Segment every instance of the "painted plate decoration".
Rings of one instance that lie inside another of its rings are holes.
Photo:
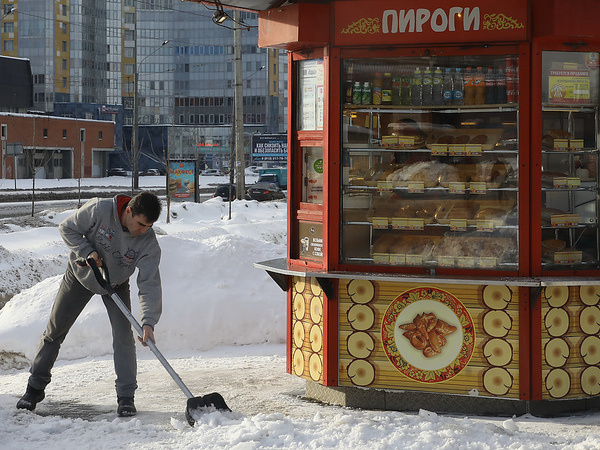
[[[394,299],[387,309],[382,322],[382,340],[384,349],[389,360],[404,375],[419,382],[434,383],[446,381],[460,373],[468,363],[474,351],[475,335],[473,322],[465,306],[455,297],[446,291],[429,287],[417,287],[404,292]]]

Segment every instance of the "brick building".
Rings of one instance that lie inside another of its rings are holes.
[[[30,114],[4,113],[0,112],[0,135],[2,148],[1,159],[2,178],[14,179],[15,169],[18,178],[32,178],[34,169],[36,178],[85,178],[105,176],[109,152],[114,152],[114,122],[67,118]]]

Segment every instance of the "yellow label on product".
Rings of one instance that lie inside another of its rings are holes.
[[[464,268],[468,268],[475,267],[475,257],[458,257],[457,259],[457,263],[458,267]]]
[[[554,150],[559,151],[568,151],[569,149],[569,140],[567,139],[554,139]]]
[[[455,258],[452,256],[439,256],[438,259],[438,265],[442,267],[454,267],[455,263]]]
[[[391,224],[393,229],[408,229],[409,225],[408,224],[409,219],[407,218],[392,218],[391,220]]]
[[[482,145],[480,144],[466,144],[465,148],[467,157],[468,156],[481,156],[482,152]]]
[[[420,218],[412,218],[408,219],[408,228],[412,230],[423,230],[424,228],[424,219]]]
[[[473,194],[486,194],[487,187],[487,183],[485,182],[470,182],[470,192]]]
[[[431,155],[434,156],[446,156],[448,153],[448,145],[446,144],[432,144],[431,147]]]
[[[553,180],[553,187],[556,188],[567,188],[567,177],[554,177]]]
[[[389,224],[389,220],[388,218],[378,217],[374,217],[373,220],[373,228],[376,229],[387,229]]]
[[[557,264],[567,264],[582,263],[582,251],[566,251],[564,252],[554,252],[554,262]]]
[[[408,192],[411,193],[424,193],[425,187],[424,182],[409,182],[408,185]]]
[[[465,219],[451,219],[450,222],[450,229],[453,231],[466,231],[467,225],[467,220]]]
[[[401,136],[397,138],[398,140],[398,146],[401,147],[414,147],[415,143],[415,139],[416,138],[412,137]]]
[[[563,214],[559,215],[551,215],[551,227],[564,227],[577,226],[579,223],[579,218],[578,214]]]
[[[466,189],[466,183],[464,182],[450,182],[448,186],[449,188],[449,193],[454,194],[464,194]]]
[[[568,177],[566,181],[567,181],[567,187],[570,188],[578,188],[581,186],[581,182],[580,178],[576,177]]]
[[[377,190],[381,192],[391,192],[393,189],[393,182],[391,181],[378,181],[377,184]]]
[[[389,257],[389,261],[391,265],[405,265],[406,263],[406,255],[404,254],[390,254]]]
[[[450,144],[448,147],[448,151],[450,156],[465,156],[466,152],[465,145],[463,144]]]
[[[569,143],[571,150],[579,151],[584,149],[584,143],[583,139],[570,139]]]
[[[390,254],[386,253],[374,253],[373,256],[373,262],[377,264],[389,264],[390,262]]]
[[[493,268],[497,266],[498,258],[496,257],[481,257],[480,260],[480,267],[483,268]]]
[[[486,232],[490,232],[494,231],[494,222],[491,220],[478,220],[476,226],[477,224],[477,231]]]
[[[382,140],[381,142],[382,146],[397,146],[398,144],[398,137],[396,136],[382,136]]]
[[[406,265],[417,266],[421,266],[423,263],[423,255],[413,255],[407,254],[406,257]]]

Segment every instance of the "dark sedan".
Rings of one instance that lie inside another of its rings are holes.
[[[229,193],[230,185],[228,184],[220,184],[222,185],[218,185],[212,197],[220,197],[224,199],[225,200],[229,200]],[[236,188],[233,184],[231,187],[232,196],[232,200],[236,200]]]
[[[252,200],[263,201],[281,199],[285,197],[284,193],[278,185],[274,183],[262,182],[258,182],[253,185],[247,190],[247,198]]]

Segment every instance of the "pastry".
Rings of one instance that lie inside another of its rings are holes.
[[[452,142],[452,144],[468,144],[470,141],[470,137],[467,135],[462,135],[455,137]]]
[[[485,135],[481,134],[476,136],[471,139],[470,144],[486,144],[488,140],[488,137]]]

